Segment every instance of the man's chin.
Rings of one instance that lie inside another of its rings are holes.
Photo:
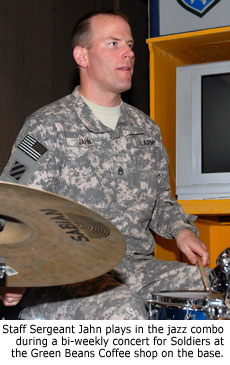
[[[132,84],[131,83],[128,85],[123,85],[120,89],[120,93],[126,92],[127,91],[131,89]]]

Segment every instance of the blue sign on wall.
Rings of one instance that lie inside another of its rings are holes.
[[[230,25],[230,0],[149,0],[149,23],[150,37],[157,37],[163,35],[167,35],[185,32],[218,27]]]
[[[200,17],[204,16],[211,8],[217,4],[220,0],[177,0],[180,5],[181,5],[187,10],[191,12]]]

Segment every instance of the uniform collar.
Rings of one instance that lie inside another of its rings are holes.
[[[98,120],[91,110],[82,98],[78,90],[80,86],[77,86],[73,91],[72,95],[75,97],[76,107],[75,105],[76,112],[78,116],[84,125],[87,129],[94,133],[104,133],[106,132],[113,133],[115,137],[126,136],[132,134],[140,134],[144,133],[144,129],[138,121],[137,115],[134,113],[126,103],[122,102],[121,107],[121,114],[116,127],[115,131],[108,127]]]

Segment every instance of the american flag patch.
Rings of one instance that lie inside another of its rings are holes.
[[[15,161],[9,173],[9,175],[17,181],[19,181],[19,180],[21,177],[25,172],[27,168],[24,165],[17,161]]]
[[[29,135],[27,135],[19,144],[17,147],[18,148],[24,152],[29,156],[36,161],[48,150],[41,144],[32,137]]]

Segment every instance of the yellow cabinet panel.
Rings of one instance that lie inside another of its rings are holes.
[[[225,27],[185,33],[148,39],[147,43],[149,47],[150,57],[150,115],[160,127],[163,141],[169,156],[169,170],[172,195],[175,196],[175,174],[176,172],[175,155],[176,105],[176,67],[183,65],[210,62],[230,60],[230,27]],[[221,224],[215,224],[207,220],[206,223],[198,221],[197,225],[200,230],[201,239],[207,244],[211,257],[211,266],[215,265],[216,256],[228,245],[227,237],[230,237],[230,226]],[[179,201],[186,213],[191,213],[199,216],[206,215],[212,215],[212,217],[223,215],[230,215],[230,200],[205,200]],[[175,245],[167,241],[157,237],[157,245],[155,253],[156,258],[170,260],[175,259],[180,260],[181,258]],[[167,247],[170,248],[168,252]]]

